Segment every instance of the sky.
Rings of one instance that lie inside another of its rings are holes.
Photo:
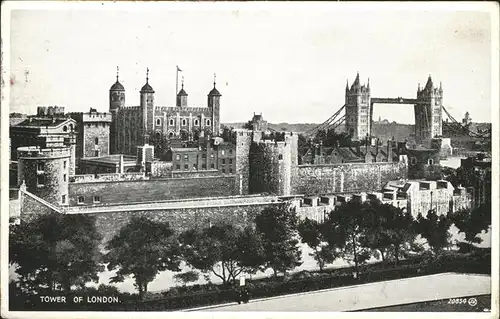
[[[116,79],[116,69],[119,65],[119,77],[126,90],[126,105],[139,105],[139,91],[146,81],[146,68],[150,68],[149,82],[155,91],[155,104],[159,106],[174,106],[176,91],[176,65],[180,66],[179,85],[183,76],[190,106],[205,106],[216,74],[216,85],[221,94],[221,122],[243,122],[251,119],[253,112],[260,113],[271,123],[322,123],[344,104],[346,81],[353,82],[358,71],[362,82],[370,81],[372,97],[397,97],[416,98],[418,83],[424,86],[430,74],[435,84],[442,82],[445,108],[460,120],[468,110],[474,122],[491,121],[491,68],[491,21],[489,12],[437,10],[420,7],[410,10],[393,6],[369,7],[359,5],[317,4],[299,5],[287,4],[266,6],[253,4],[219,5],[194,4],[190,6],[171,4],[160,6],[140,4],[125,6],[107,3],[101,6],[59,6],[57,10],[14,10],[11,15],[10,70],[10,112],[35,113],[38,105],[63,105],[67,111],[87,111],[91,107],[104,112],[109,108],[109,89]],[[374,117],[410,124],[414,123],[413,105],[381,105],[375,104]]]

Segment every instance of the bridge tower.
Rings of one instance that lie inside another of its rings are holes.
[[[419,85],[417,93],[417,103],[414,107],[415,117],[415,137],[421,142],[442,135],[442,118],[443,96],[443,90],[441,84],[440,84],[439,88],[435,87],[430,75],[429,76],[426,85],[422,90]]]
[[[371,134],[371,119],[372,115],[370,98],[371,100],[369,81],[367,85],[360,85],[359,72],[350,88],[346,84],[345,101],[346,116],[345,118],[346,132],[350,135],[352,140],[360,140]]]

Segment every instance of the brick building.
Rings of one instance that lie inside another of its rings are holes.
[[[112,117],[110,113],[102,112],[97,112],[97,109],[90,108],[89,112],[68,113],[76,122],[78,127],[77,135],[76,154],[77,158],[82,158],[106,156],[110,154],[110,128]]]
[[[19,123],[10,127],[10,160],[17,161],[17,151],[19,147],[35,146],[44,149],[69,147],[71,155],[69,165],[69,170],[70,174],[75,174],[76,138],[77,125],[76,121],[68,117],[64,113],[64,107],[51,107],[40,106],[37,110],[37,115],[31,116]]]
[[[473,195],[473,206],[476,207],[485,203],[491,203],[491,186],[492,188],[491,179],[491,173],[492,157],[486,157],[484,153],[480,153],[474,157],[470,157],[461,160],[461,165],[457,170],[458,181],[465,187],[469,188]]]

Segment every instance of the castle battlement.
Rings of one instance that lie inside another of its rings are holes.
[[[199,113],[208,112],[209,108],[205,106],[187,106],[183,107],[171,106],[156,106],[155,108],[155,112],[186,112]]]
[[[64,107],[54,106],[38,106],[37,111],[37,115],[40,116],[49,116],[60,115],[64,115],[64,111],[65,109]]]
[[[83,113],[82,116],[83,122],[111,122],[112,120],[112,115],[109,113],[103,112],[105,113],[99,112],[86,112],[88,113]]]
[[[70,148],[56,148],[42,149],[37,146],[29,146],[27,147],[20,147],[17,149],[18,159],[25,158],[53,158],[66,157],[70,157],[71,153]]]

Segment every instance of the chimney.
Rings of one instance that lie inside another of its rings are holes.
[[[124,155],[120,154],[119,163],[119,174],[123,174],[124,172],[124,165],[123,156]]]

